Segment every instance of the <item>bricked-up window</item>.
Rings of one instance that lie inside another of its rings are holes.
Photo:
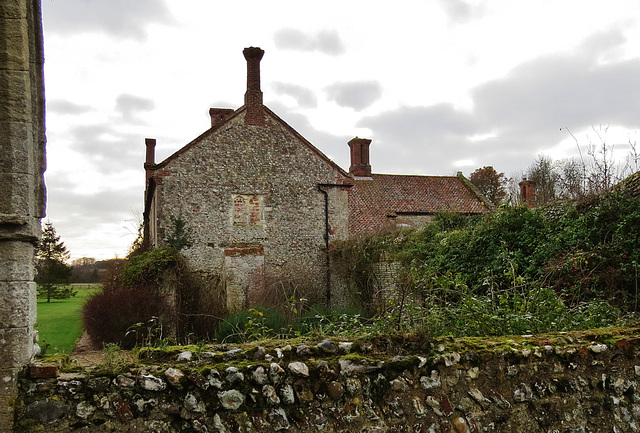
[[[249,225],[256,225],[261,222],[260,213],[260,202],[258,197],[254,196],[249,199],[249,201],[247,209],[249,218]]]
[[[245,226],[248,225],[259,225],[263,224],[262,217],[261,201],[259,196],[253,195],[235,195],[233,198],[233,225]]]
[[[233,214],[234,216],[233,221],[234,225],[245,225],[248,221],[245,220],[246,210],[246,205],[244,197],[240,196],[235,196],[233,202],[234,207]]]

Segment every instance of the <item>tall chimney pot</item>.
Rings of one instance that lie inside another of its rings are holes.
[[[155,164],[155,153],[156,139],[150,138],[145,138],[146,152],[145,164]]]
[[[247,111],[245,118],[245,124],[252,125],[264,126],[265,122],[263,106],[263,95],[260,86],[260,62],[264,54],[263,50],[257,47],[250,47],[243,50],[243,54],[247,62],[247,89],[245,93],[245,104]]]
[[[349,171],[355,177],[371,177],[371,167],[369,159],[369,147],[372,140],[371,139],[367,139],[355,137],[347,143],[350,146],[351,164]]]
[[[155,164],[155,153],[156,139],[150,138],[145,138],[146,152],[146,156],[144,165],[145,171],[145,181],[147,188],[149,181],[153,174],[153,167]]]

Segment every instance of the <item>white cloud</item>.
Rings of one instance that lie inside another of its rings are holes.
[[[335,56],[345,53],[345,47],[337,31],[333,30],[321,30],[313,34],[301,30],[290,28],[286,28],[277,31],[274,36],[274,40],[277,47],[283,49],[287,49],[301,51],[318,51],[324,54]]]
[[[382,97],[382,87],[380,83],[376,81],[367,81],[365,82],[353,82],[345,83],[343,82],[335,83],[327,87],[326,90],[330,100],[334,101],[340,106],[353,108],[358,111],[368,107]]]
[[[292,97],[300,107],[313,108],[317,107],[317,97],[311,89],[296,85],[277,81],[272,84],[273,90],[278,94]]]
[[[127,122],[138,122],[137,114],[141,112],[150,112],[155,108],[155,104],[153,100],[129,94],[121,94],[116,99],[116,104],[115,109],[122,117]]]
[[[66,0],[62,1],[42,1],[43,17],[46,23],[46,30],[54,33],[67,34],[94,32],[103,32],[118,37],[144,39],[146,35],[145,27],[152,23],[167,23],[172,21],[164,0],[112,0],[106,1],[84,0]]]
[[[60,99],[55,99],[46,102],[47,113],[52,113],[64,115],[77,115],[93,111],[92,107],[87,105],[83,105],[77,104],[71,101]]]

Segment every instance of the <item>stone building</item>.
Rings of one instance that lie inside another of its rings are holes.
[[[243,51],[247,64],[247,86],[244,105],[236,110],[210,108],[211,128],[163,161],[155,162],[155,139],[146,139],[145,244],[150,247],[163,246],[176,218],[182,218],[191,231],[191,243],[182,251],[192,271],[224,281],[228,309],[235,310],[268,301],[270,283],[304,276],[306,293],[315,297],[315,301],[332,302],[328,249],[332,241],[373,232],[424,223],[437,212],[446,210],[470,214],[488,212],[491,205],[460,175],[456,177],[398,176],[372,174],[369,159],[370,140],[355,138],[348,143],[351,149],[351,167],[349,173],[342,169],[263,104],[260,86],[260,62],[264,53],[261,49],[252,47]]]

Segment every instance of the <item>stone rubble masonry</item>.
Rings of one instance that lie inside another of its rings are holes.
[[[64,373],[52,378],[47,371],[33,370],[31,377],[21,377],[16,432],[46,431],[52,433],[73,431],[94,432],[168,432],[187,431],[219,433],[226,432],[321,432],[326,433],[349,432],[421,433],[536,432],[637,432],[640,427],[640,370],[638,329],[630,329],[625,335],[587,332],[567,334],[490,339],[443,339],[433,344],[403,344],[404,356],[384,355],[380,349],[366,344],[325,341],[297,350],[284,342],[282,347],[259,350],[254,346],[223,352],[191,355],[188,362],[171,362],[169,355],[155,364],[142,364],[117,376],[102,376],[97,371]],[[337,347],[337,351],[322,350],[329,344]]]
[[[44,216],[45,194],[43,175],[45,164],[43,58],[42,31],[39,0],[11,0],[0,3],[0,102],[0,219],[0,433],[12,431],[14,404],[17,393],[17,375],[31,359],[34,345],[34,329],[36,310],[33,276],[33,261],[34,247],[40,232],[39,219]]]
[[[255,289],[279,278],[303,278],[308,282],[307,293],[321,303],[327,293],[326,218],[327,209],[330,241],[348,238],[347,189],[339,185],[351,181],[345,172],[319,155],[316,150],[273,113],[264,107],[265,119],[264,126],[245,125],[245,117],[249,113],[242,109],[227,118],[222,125],[208,131],[164,161],[151,167],[155,187],[149,210],[148,234],[151,247],[162,246],[171,228],[170,217],[181,215],[192,232],[192,243],[182,251],[191,270],[206,278],[206,274],[223,278],[226,285],[227,304],[230,310],[237,310],[260,303],[258,297],[271,296]],[[328,209],[325,208],[325,196],[320,187],[328,194]]]

